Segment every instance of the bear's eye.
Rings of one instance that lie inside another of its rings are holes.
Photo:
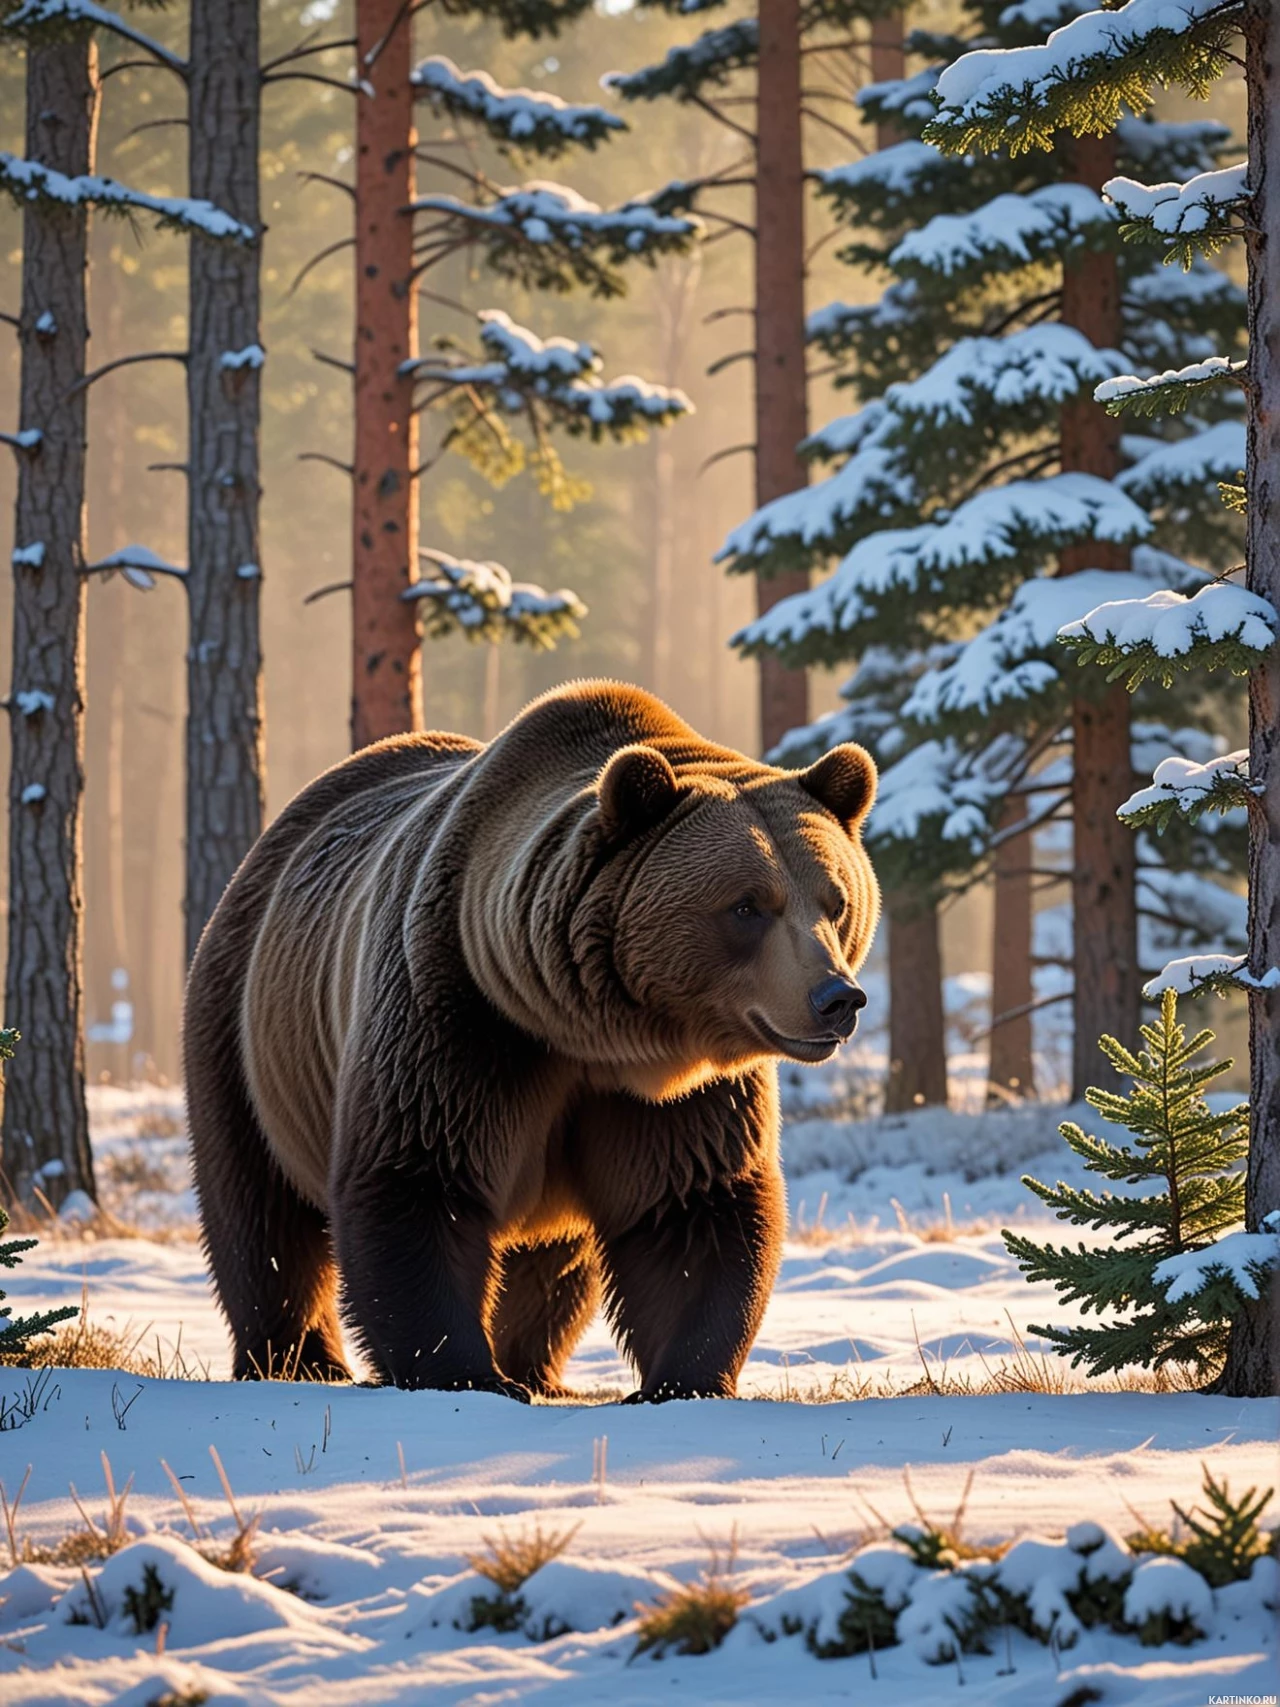
[[[760,919],[762,915],[760,910],[753,900],[745,898],[734,904],[730,910],[734,918],[745,921],[750,921]]]

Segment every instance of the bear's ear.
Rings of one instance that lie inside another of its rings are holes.
[[[855,743],[844,743],[833,748],[797,777],[800,786],[839,820],[851,834],[866,817],[875,799],[877,774],[874,762],[865,749]]]
[[[671,811],[679,796],[679,786],[675,773],[667,759],[654,748],[640,743],[619,749],[609,760],[599,778],[599,810],[601,826],[608,841],[621,841],[640,834],[655,825]]]

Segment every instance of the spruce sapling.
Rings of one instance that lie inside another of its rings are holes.
[[[1004,1229],[1003,1242],[1031,1281],[1051,1281],[1065,1302],[1080,1302],[1085,1313],[1116,1312],[1116,1320],[1067,1328],[1031,1327],[1094,1376],[1130,1365],[1188,1364],[1204,1375],[1215,1373],[1225,1353],[1230,1317],[1244,1304],[1247,1288],[1229,1266],[1214,1269],[1209,1284],[1190,1291],[1170,1284],[1155,1272],[1167,1258],[1208,1249],[1244,1217],[1244,1182],[1241,1170],[1247,1148],[1248,1114],[1245,1103],[1215,1114],[1203,1093],[1232,1063],[1193,1063],[1214,1037],[1204,1029],[1189,1040],[1176,1016],[1176,993],[1165,991],[1157,1023],[1140,1028],[1146,1047],[1136,1055],[1108,1036],[1099,1045],[1116,1070],[1134,1080],[1127,1095],[1091,1088],[1086,1099],[1107,1121],[1132,1133],[1131,1144],[1112,1143],[1068,1122],[1058,1128],[1088,1171],[1131,1185],[1156,1185],[1150,1195],[1123,1196],[1023,1178],[1023,1182],[1063,1220],[1110,1234],[1098,1247],[1040,1244]]]
[[[29,1339],[78,1314],[78,1307],[66,1306],[24,1318],[12,1318],[10,1306],[0,1303],[0,1354],[21,1349]],[[0,1268],[9,1269],[18,1267],[22,1253],[34,1247],[39,1242],[33,1238],[4,1240],[3,1236],[10,1219],[4,1208],[0,1205]],[[11,1028],[0,1028],[0,1061],[12,1060],[21,1033]],[[6,1296],[0,1288],[0,1302]]]

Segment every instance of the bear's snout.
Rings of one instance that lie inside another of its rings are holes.
[[[809,1003],[817,1019],[843,1040],[848,1039],[856,1029],[858,1012],[866,1005],[867,996],[860,986],[843,977],[833,976],[820,983],[809,992]]]

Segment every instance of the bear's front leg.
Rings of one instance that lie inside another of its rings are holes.
[[[786,1209],[781,1173],[775,1165],[750,1176],[712,1184],[645,1216],[636,1226],[602,1241],[608,1310],[619,1339],[638,1367],[642,1384],[632,1401],[735,1396],[738,1376],[756,1336],[779,1268]]]
[[[500,1373],[483,1324],[489,1311],[495,1271],[491,1218],[481,1204],[454,1187],[446,1187],[429,1165],[382,1164],[355,1170],[332,1187],[335,1246],[343,1282],[344,1314],[352,1331],[382,1380],[403,1388],[494,1391],[528,1402],[529,1391]]]

